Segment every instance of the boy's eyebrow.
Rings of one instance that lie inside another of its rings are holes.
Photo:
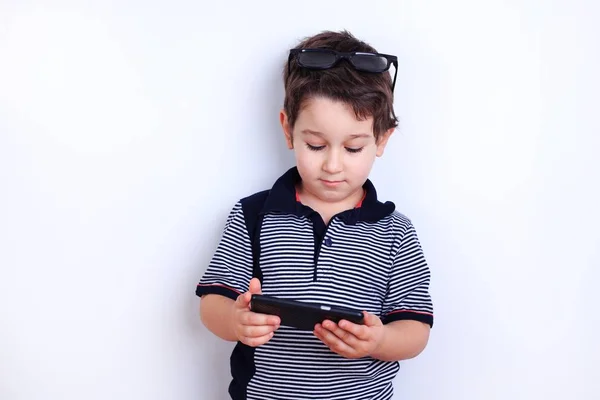
[[[321,132],[308,129],[304,129],[302,132],[302,133],[306,134],[310,134],[321,137],[325,136]],[[357,134],[353,134],[349,136],[353,139],[356,138],[368,138],[372,135],[370,135],[366,133],[361,133]]]

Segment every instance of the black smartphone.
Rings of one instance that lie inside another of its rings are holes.
[[[316,323],[321,323],[325,320],[330,320],[336,323],[343,319],[358,324],[363,324],[364,316],[361,311],[348,308],[283,299],[265,295],[255,295],[251,296],[250,310],[254,312],[279,316],[281,320],[281,325],[289,326],[304,330],[314,330]]]

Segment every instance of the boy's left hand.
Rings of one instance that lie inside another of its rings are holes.
[[[334,352],[346,358],[359,358],[367,356],[373,353],[378,347],[383,340],[385,326],[377,316],[363,311],[364,317],[364,325],[355,324],[343,319],[337,324],[329,320],[315,326],[314,335],[318,338]]]

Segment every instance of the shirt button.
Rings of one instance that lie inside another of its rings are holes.
[[[327,247],[331,247],[332,246],[332,242],[331,238],[327,237],[326,237],[324,241],[324,243]]]

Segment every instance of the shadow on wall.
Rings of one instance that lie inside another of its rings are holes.
[[[259,190],[268,189],[281,174],[295,164],[293,152],[287,149],[279,119],[279,114],[283,106],[284,92],[282,77],[282,69],[285,60],[283,58],[269,68],[265,76],[264,84],[259,87],[260,91],[252,93],[252,97],[256,99],[262,99],[261,115],[252,121],[253,125],[248,127],[248,134],[255,134],[265,151],[255,155],[256,159],[251,169],[255,170],[261,187]],[[190,321],[191,328],[199,342],[196,352],[200,371],[203,371],[203,382],[210,382],[210,387],[199,388],[204,394],[203,398],[218,399],[229,399],[227,391],[231,379],[230,368],[230,356],[235,343],[226,342],[215,336],[203,326],[199,316],[199,298],[194,298],[193,303],[193,315]],[[190,270],[194,272],[193,280],[189,286],[193,288],[206,269],[219,240],[223,225],[230,210],[228,209],[218,213],[221,223],[217,223],[218,228],[210,233],[210,238],[203,239],[194,263]],[[250,194],[241,192],[237,195],[241,198]],[[251,85],[246,89],[239,90],[252,90]]]
[[[260,119],[263,127],[264,131],[268,133],[268,140],[263,141],[267,148],[270,159],[266,162],[274,164],[275,170],[275,177],[278,177],[295,164],[294,154],[286,146],[283,131],[279,119],[279,114],[283,107],[284,96],[283,69],[288,56],[283,52],[281,58],[271,68],[266,76],[270,77],[268,78],[263,86],[264,92],[260,93],[259,98],[265,99],[264,117]],[[266,182],[270,186],[274,182]]]

